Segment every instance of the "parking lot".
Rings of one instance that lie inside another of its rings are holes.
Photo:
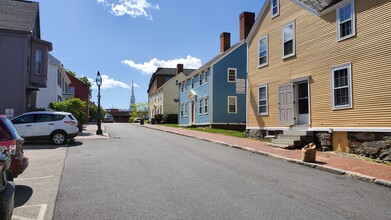
[[[52,219],[57,194],[67,150],[67,146],[58,146],[48,143],[29,143],[24,145],[24,151],[26,156],[30,158],[30,164],[23,174],[16,178],[14,180],[16,186],[15,201],[15,207],[12,219],[35,220]]]

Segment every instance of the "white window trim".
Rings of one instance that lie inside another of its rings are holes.
[[[269,48],[268,41],[268,35],[266,35],[264,36],[260,38],[259,37],[258,43],[258,68],[260,68],[268,65],[268,46]],[[260,61],[260,44],[261,40],[264,40],[262,39],[266,39],[266,63],[262,64],[259,63]]]
[[[204,100],[204,107],[203,105],[204,109],[204,114],[207,115],[209,110],[208,101],[209,101],[208,96],[205,96],[203,100]],[[205,110],[206,108],[206,112]]]
[[[237,96],[227,96],[227,110],[228,114],[237,114]],[[230,98],[234,98],[235,100],[235,112],[230,112],[229,109],[230,111],[229,106],[229,100]]]
[[[203,85],[203,77],[204,79],[203,73],[200,73],[199,76],[199,86]]]
[[[227,73],[227,82],[230,83],[236,83],[237,75],[237,69],[235,68],[228,68]],[[230,71],[230,70],[234,70],[235,72],[235,80],[234,81],[230,81],[229,79],[230,73],[229,75]]]
[[[184,117],[187,118],[188,116],[188,105],[187,101],[184,105]]]
[[[285,59],[290,57],[295,56],[296,52],[295,43],[296,39],[295,30],[295,21],[291,21],[293,22],[290,22],[283,26],[282,31],[282,59]],[[292,41],[293,48],[293,52],[291,54],[285,55],[284,54],[284,45],[285,41],[284,36],[284,29],[288,27],[289,26],[291,25],[293,26],[292,30],[293,28],[293,43]]]
[[[276,14],[273,14],[273,0],[271,0],[270,5],[270,9],[272,17],[270,18],[274,19],[272,18],[279,16],[279,15],[280,9],[279,11],[280,7],[280,2],[281,1],[277,0],[277,10]]]
[[[208,82],[208,81],[207,77],[208,79],[207,72],[206,70],[204,73],[204,82],[202,83],[207,84]]]
[[[257,102],[258,110],[258,115],[259,115],[263,116],[268,115],[268,85],[266,84],[262,84],[264,85],[258,85],[258,104]],[[260,100],[259,93],[259,89],[263,87],[265,87],[266,95],[266,112],[264,113],[260,113],[259,109],[260,110],[259,102]]]
[[[337,66],[331,67],[331,86],[332,104],[332,110],[349,109],[353,108],[352,90],[351,63],[346,63],[348,64],[344,64]],[[334,88],[335,90],[334,81],[334,72],[342,69],[347,69],[348,71],[348,81],[349,103],[348,105],[336,106],[335,105]]]
[[[203,98],[199,98],[198,114],[198,115],[202,115],[203,113]],[[200,110],[201,108],[201,112]]]
[[[191,79],[191,87],[193,90],[194,86],[194,80],[195,80],[193,76]]]
[[[183,118],[183,116],[184,110],[183,112],[184,108],[184,104],[183,102],[180,106],[180,117]]]
[[[356,35],[355,14],[354,0],[351,1],[336,9],[336,13],[337,37],[337,42],[342,41],[346,39],[350,38]],[[352,12],[351,16],[352,16],[351,20],[352,28],[352,32],[351,34],[344,37],[340,37],[340,13],[340,9],[351,4],[352,8]]]
[[[188,80],[185,80],[184,82],[184,86],[185,90],[183,91],[187,92],[188,90],[188,83],[187,85]]]

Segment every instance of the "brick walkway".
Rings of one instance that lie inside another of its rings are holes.
[[[340,154],[333,152],[323,152],[317,151],[316,163],[307,163],[302,161],[302,150],[288,150],[266,146],[267,143],[255,140],[243,138],[239,138],[228,136],[179,128],[175,128],[158,125],[145,124],[144,127],[160,130],[177,134],[196,138],[206,140],[217,143],[246,150],[267,156],[280,159],[299,164],[335,173],[349,176],[355,178],[391,187],[391,166],[356,158],[351,155],[344,154]]]

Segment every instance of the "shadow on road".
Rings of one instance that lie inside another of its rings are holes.
[[[48,149],[56,149],[60,147],[74,147],[83,145],[83,143],[79,141],[69,141],[68,144],[59,145],[55,145],[49,141],[29,141],[23,144],[23,149],[33,150]]]
[[[31,187],[23,185],[16,185],[15,190],[15,202],[14,204],[15,208],[18,207],[22,206],[29,200],[33,193],[33,189]]]

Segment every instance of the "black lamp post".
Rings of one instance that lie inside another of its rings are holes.
[[[102,135],[103,133],[101,127],[101,115],[100,100],[101,96],[100,95],[100,87],[102,83],[102,78],[99,71],[98,71],[96,79],[96,83],[98,87],[98,130],[96,132],[97,135]]]

